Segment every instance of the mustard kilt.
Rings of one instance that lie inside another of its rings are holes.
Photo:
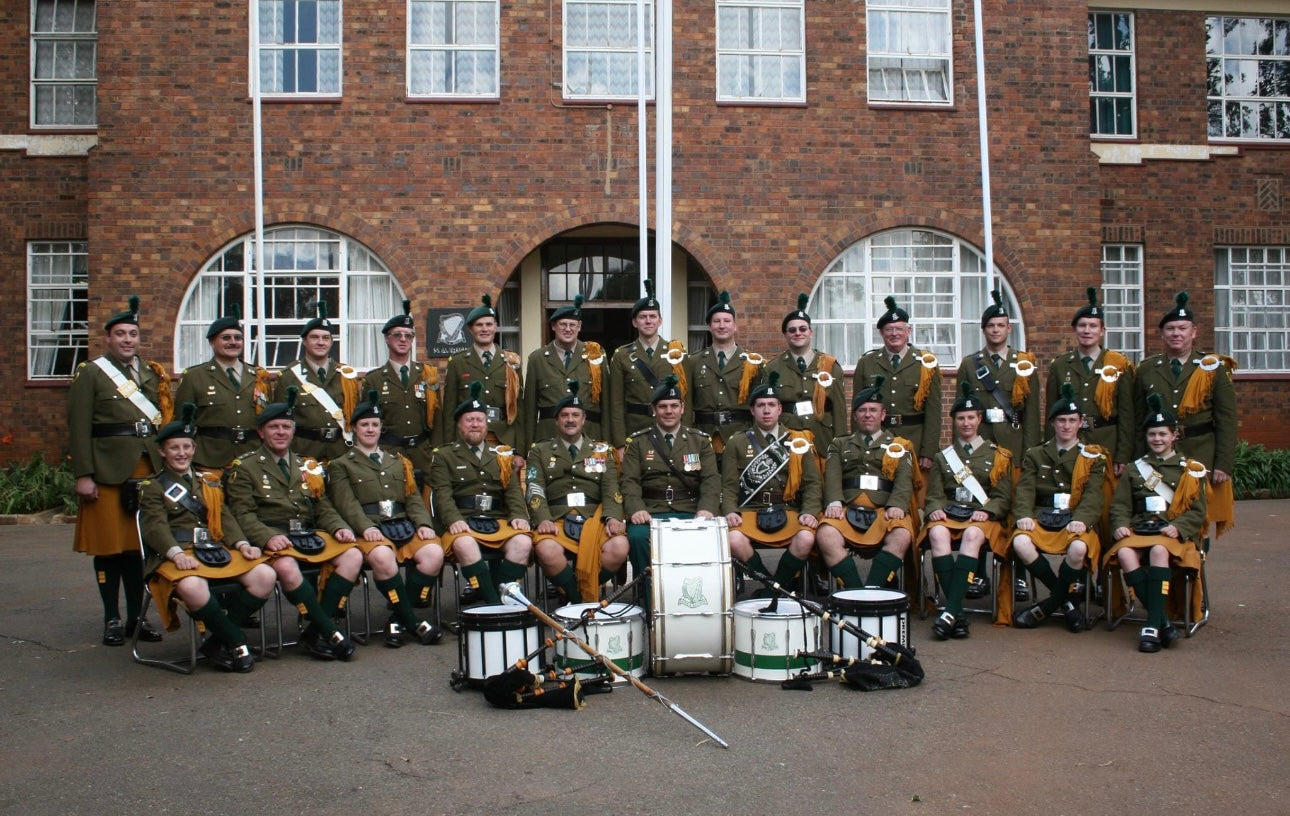
[[[271,560],[268,554],[255,559],[247,559],[238,550],[230,550],[231,561],[222,567],[211,567],[199,562],[197,568],[183,571],[170,560],[161,561],[147,578],[147,585],[157,609],[160,621],[167,631],[176,631],[180,625],[178,614],[179,601],[174,595],[176,585],[185,577],[196,576],[212,582],[233,580],[249,572],[255,567]],[[187,555],[195,557],[191,546],[184,549]]]
[[[896,438],[891,432],[880,430],[867,446],[864,441],[864,434],[858,431],[848,436],[835,438],[829,449],[823,488],[823,504],[825,508],[834,502],[841,502],[845,507],[852,504],[877,509],[877,518],[866,532],[857,531],[846,519],[821,518],[821,522],[838,530],[850,545],[860,548],[880,547],[888,530],[900,528],[907,529],[914,538],[916,533],[912,508],[914,453],[909,450],[898,450]],[[862,488],[851,482],[865,476],[870,476],[891,483],[873,488]],[[887,480],[883,475],[885,462],[890,457],[898,460],[893,479]],[[888,519],[883,511],[891,506],[905,510],[905,518],[897,520]],[[893,457],[887,452],[894,449],[899,452]]]

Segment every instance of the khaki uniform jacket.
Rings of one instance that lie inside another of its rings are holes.
[[[1119,479],[1110,510],[1110,528],[1114,530],[1124,527],[1130,527],[1134,523],[1157,515],[1146,512],[1142,505],[1144,498],[1157,495],[1154,490],[1147,488],[1145,480],[1132,462]],[[1181,540],[1196,541],[1205,528],[1206,496],[1203,487],[1198,497],[1187,510],[1168,522],[1178,530]],[[1142,457],[1163,479],[1172,488],[1177,488],[1186,467],[1187,457],[1176,451],[1167,460],[1150,453]],[[1159,514],[1163,519],[1167,514]]]
[[[910,441],[917,457],[931,459],[940,447],[939,443],[942,418],[942,376],[938,365],[932,372],[930,389],[921,411],[914,407],[914,397],[918,390],[923,366],[919,358],[923,351],[911,345],[906,348],[897,371],[892,369],[890,356],[884,347],[868,351],[859,358],[853,376],[853,394],[867,386],[875,375],[882,375],[885,379],[883,386],[887,419],[885,427]],[[908,416],[922,417],[922,424],[909,424],[901,419]]]
[[[673,446],[669,453],[662,431],[653,424],[649,429],[628,438],[624,453],[621,478],[624,510],[628,518],[642,510],[652,513],[696,513],[704,509],[716,516],[720,512],[721,480],[711,442],[704,432],[683,425],[675,432]],[[673,498],[670,503],[662,494],[671,489]],[[657,447],[650,440],[651,435],[657,438]]]
[[[458,441],[435,449],[430,474],[434,515],[442,525],[442,531],[471,515],[482,515],[504,520],[529,519],[518,474],[513,473],[506,486],[502,485],[497,453],[485,443],[482,457],[477,458],[464,442]],[[493,501],[491,511],[481,512],[457,507],[457,499],[472,501],[476,495],[490,495]],[[504,457],[508,468],[512,467],[509,457]]]
[[[238,389],[234,387],[225,370],[213,359],[185,370],[178,385],[175,398],[176,407],[192,402],[197,409],[194,421],[199,430],[194,440],[196,448],[193,462],[204,469],[223,469],[238,455],[257,447],[260,443],[256,430],[256,415],[269,401],[271,395],[267,391],[257,392],[257,367],[243,363]],[[242,442],[206,434],[208,428],[223,431],[241,431]]]
[[[186,548],[193,546],[191,540],[180,543],[175,538],[175,531],[186,531],[191,539],[191,531],[194,527],[208,527],[208,518],[196,514],[184,504],[170,499],[164,495],[165,487],[158,478],[159,474],[141,483],[140,492],[139,526],[143,542],[150,552],[145,572],[149,573],[165,560],[165,554],[176,545]],[[220,507],[220,524],[224,537],[219,543],[230,550],[245,537],[233,514],[225,503]],[[191,473],[197,500],[202,503],[201,477]],[[171,472],[171,476],[182,485],[182,474]]]
[[[304,484],[305,459],[292,451],[288,457],[288,469],[292,476],[289,482],[283,475],[273,454],[263,446],[234,461],[226,473],[225,482],[226,501],[246,539],[255,546],[263,548],[270,538],[287,532],[287,521],[299,518],[307,530],[319,529],[331,534],[349,527],[326,497],[313,498]]]
[[[1106,473],[1107,461],[1103,454],[1090,452],[1080,444],[1059,455],[1056,443],[1052,440],[1027,450],[1022,463],[1022,472],[1015,492],[1013,510],[1015,518],[1037,518],[1039,510],[1053,507],[1051,496],[1056,493],[1070,493],[1073,485],[1073,476],[1077,461],[1082,456],[1096,456],[1077,506],[1071,506],[1072,520],[1082,522],[1091,530],[1095,530],[1102,515],[1105,503],[1103,485]]]
[[[1011,405],[1019,421],[1015,428],[1007,417],[1001,422],[992,423],[986,418],[980,425],[979,434],[987,440],[994,442],[1010,451],[1025,451],[1042,440],[1041,399],[1037,366],[1029,377],[1030,392],[1024,403]],[[979,352],[984,365],[990,369],[1000,392],[1011,401],[1013,387],[1019,376],[1014,366],[1020,359],[1016,350],[1009,347],[1005,358],[997,368],[990,357],[990,353],[984,348]],[[976,353],[963,358],[958,369],[958,383],[967,382],[971,384],[973,395],[988,409],[1002,407],[998,400],[983,388],[976,374],[978,365]]]
[[[1198,460],[1209,470],[1220,469],[1231,475],[1234,467],[1238,425],[1236,401],[1231,372],[1225,363],[1219,362],[1210,392],[1200,410],[1180,420],[1183,434],[1176,447],[1183,455]],[[1201,353],[1194,352],[1183,366],[1179,379],[1175,382],[1169,359],[1162,355],[1150,357],[1138,366],[1135,381],[1135,428],[1140,428],[1147,411],[1146,397],[1153,392],[1159,394],[1164,406],[1176,416],[1189,379],[1200,372]],[[1145,434],[1140,433],[1135,436],[1136,457],[1146,453]],[[1187,429],[1211,424],[1213,432],[1191,433]]]
[[[723,370],[718,367],[717,351],[710,346],[685,358],[685,369],[689,385],[684,424],[690,424],[692,418],[693,425],[715,439],[719,437],[723,441],[751,427],[752,423],[746,399],[741,402],[739,394],[746,354],[751,352],[737,343]],[[721,424],[716,423],[704,414],[715,411],[733,411],[739,416],[731,421]],[[764,362],[748,386],[750,391],[764,380]]]
[[[954,444],[960,460],[969,468],[986,494],[987,501],[983,504],[965,490],[965,498],[955,499],[956,491],[961,485],[955,477],[955,472],[946,461],[944,451],[938,451],[933,458],[934,463],[928,477],[928,488],[924,511],[926,515],[952,504],[964,505],[990,513],[994,520],[1006,521],[1012,504],[1012,483],[1011,468],[992,485],[990,476],[1002,446],[979,438],[969,455],[963,455],[961,444],[956,440]]]
[[[783,427],[795,430],[805,430],[810,432],[821,452],[826,451],[835,436],[849,433],[848,407],[845,392],[844,370],[836,359],[828,372],[833,379],[828,389],[823,411],[819,416],[814,413],[811,405],[817,386],[821,351],[813,349],[814,357],[807,363],[806,372],[799,371],[795,355],[788,350],[766,364],[763,374],[767,382],[775,371],[779,373],[779,384],[776,393],[784,407],[780,422]]]
[[[156,427],[150,437],[123,436],[93,437],[94,425],[131,423],[146,419],[129,399],[120,395],[110,379],[96,364],[88,362],[78,365],[68,395],[68,415],[71,467],[73,477],[90,476],[99,484],[119,485],[128,479],[142,456],[149,456],[154,472],[162,465],[155,441]],[[139,373],[141,389],[155,407],[159,409],[159,379],[147,364],[140,360]]]
[[[403,457],[394,451],[382,449],[382,462],[378,464],[357,448],[351,448],[346,454],[329,462],[327,494],[332,504],[348,526],[358,535],[381,520],[380,512],[366,512],[363,507],[386,499],[403,505],[403,511],[394,513],[394,518],[405,517],[417,527],[425,526],[433,529],[433,521],[419,490],[414,489],[408,493]]]
[[[614,352],[609,365],[608,386],[604,401],[604,410],[609,440],[614,447],[624,447],[627,437],[654,425],[651,407],[651,399],[656,386],[640,370],[634,361],[641,359],[659,383],[674,371],[664,357],[668,341],[659,337],[653,356],[649,355],[639,340],[621,346]]]
[[[534,527],[543,522],[561,520],[572,508],[566,503],[569,493],[580,492],[584,494],[585,504],[579,510],[581,515],[590,518],[598,506],[602,507],[602,520],[617,519],[625,522],[622,496],[620,491],[618,465],[613,451],[606,442],[596,442],[584,434],[576,462],[572,457],[563,438],[556,436],[531,445],[527,459],[527,470],[529,518]]]
[[[328,362],[326,379],[321,379],[303,358],[283,369],[276,383],[273,402],[285,402],[288,387],[294,385],[300,387],[301,383],[295,372],[296,363],[304,367],[307,381],[312,385],[324,389],[343,413],[344,409],[344,398],[341,375],[337,363]],[[305,394],[302,387],[297,398],[294,416],[297,429],[319,430],[327,428],[348,429],[348,418],[344,416],[340,424],[327,413],[315,397]],[[349,449],[342,435],[332,442],[305,439],[297,431],[292,443],[292,449],[301,455],[324,461],[343,455]]]
[[[867,447],[862,433],[836,438],[830,446],[825,475],[823,500],[825,507],[834,502],[840,502],[845,506],[851,504],[856,497],[863,493],[876,508],[896,507],[909,512],[913,496],[913,476],[914,460],[910,451],[905,451],[900,458],[891,490],[862,490],[857,487],[844,487],[843,480],[869,475],[882,478],[882,467],[887,454],[884,446],[891,444],[895,437],[888,431],[880,431]]]
[[[455,440],[456,428],[453,415],[457,407],[469,398],[469,386],[474,382],[483,383],[479,400],[495,412],[489,419],[488,429],[501,444],[508,445],[518,454],[527,449],[521,413],[517,413],[514,423],[508,423],[506,413],[508,364],[519,374],[521,363],[519,355],[496,346],[489,366],[485,368],[482,358],[473,345],[449,358],[444,380],[440,414],[432,435],[437,446]],[[517,412],[522,412],[521,398],[523,381],[521,376],[519,383],[521,392],[513,395],[517,405]]]
[[[799,512],[818,517],[822,509],[822,480],[816,461],[814,444],[802,454],[789,452],[789,457],[799,459],[802,470],[801,481],[793,500],[767,503],[764,499],[765,493],[783,495],[788,482],[791,462],[787,462],[765,485],[745,503],[741,502],[740,478],[745,469],[759,454],[760,450],[749,438],[749,433],[760,435],[760,431],[754,428],[729,437],[723,452],[722,513],[727,514],[768,507],[772,504],[787,506]],[[782,427],[777,430],[779,446],[787,449],[791,440]],[[763,437],[762,446],[766,445]]]
[[[1059,398],[1062,384],[1070,384],[1074,387],[1076,403],[1080,405],[1085,419],[1086,429],[1081,431],[1080,437],[1085,443],[1098,445],[1110,452],[1112,464],[1126,464],[1132,459],[1135,430],[1135,418],[1132,373],[1125,371],[1114,383],[1114,407],[1110,417],[1104,417],[1096,399],[1096,391],[1101,379],[1098,373],[1106,364],[1106,350],[1102,349],[1094,361],[1092,372],[1087,371],[1078,350],[1073,350],[1053,360],[1049,367],[1046,389],[1046,404],[1050,406]],[[1051,437],[1051,428],[1046,432],[1046,437]]]
[[[369,390],[377,390],[382,422],[382,436],[381,447],[394,449],[411,459],[414,469],[428,474],[432,453],[431,427],[426,418],[426,402],[429,391],[441,389],[439,383],[427,384],[422,381],[424,369],[432,364],[409,359],[409,386],[404,388],[398,367],[389,362],[368,372],[363,379],[361,397],[364,401]],[[398,437],[405,439],[419,436],[420,440],[413,445],[393,444],[387,441],[387,437]]]
[[[591,399],[591,365],[587,358],[586,344],[579,340],[573,349],[569,369],[564,367],[562,350],[553,342],[532,352],[528,357],[522,411],[526,438],[531,444],[558,435],[554,416],[540,419],[538,415],[540,409],[552,409],[569,394],[567,383],[571,379],[580,383],[579,398],[584,404],[587,415],[583,434],[594,439],[602,438],[603,417],[601,403]],[[603,374],[608,369],[603,360],[600,366]],[[604,394],[602,378],[602,399]]]

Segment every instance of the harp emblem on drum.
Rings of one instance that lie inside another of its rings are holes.
[[[776,653],[780,650],[777,641],[776,633],[772,632],[763,633],[761,646],[763,651],[769,653]]]
[[[701,576],[691,576],[684,579],[682,585],[682,593],[677,602],[682,606],[693,609],[709,603],[703,593],[703,580]]]
[[[621,635],[614,635],[609,638],[604,650],[606,654],[613,655],[622,653],[623,651]]]

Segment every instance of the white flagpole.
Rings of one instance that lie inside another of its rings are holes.
[[[248,274],[244,284],[243,311],[255,315],[255,362],[261,366],[266,366],[267,352],[265,298],[263,173],[261,100],[259,39],[260,35],[258,7],[260,0],[248,0],[250,48],[250,77],[253,118],[253,158],[255,235],[254,239],[255,255],[253,276]],[[253,313],[248,311],[250,288],[255,291],[255,307]]]
[[[647,19],[645,11],[646,0],[637,0],[637,78],[638,94],[637,98],[638,118],[638,184],[639,232],[638,269],[640,280],[640,296],[644,296],[644,282],[648,275],[648,195],[647,102],[648,90],[646,82],[648,68],[645,45]]]
[[[688,322],[683,319],[678,323],[671,310],[672,296],[672,91],[673,26],[672,0],[657,0],[656,17],[656,165],[655,265],[656,269],[656,296],[667,318],[671,318],[670,337],[684,339],[684,328]]]
[[[982,4],[981,0],[974,0],[976,83],[978,102],[978,126],[981,161],[980,170],[981,177],[983,212],[983,236],[984,242],[986,285],[987,293],[995,289],[992,235],[992,213],[989,154],[989,133],[987,111],[987,94],[986,90]]]

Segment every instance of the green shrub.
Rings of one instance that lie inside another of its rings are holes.
[[[1290,450],[1268,450],[1261,444],[1250,445],[1247,441],[1240,441],[1237,446],[1233,478],[1235,499],[1266,498],[1290,498]]]
[[[41,454],[37,454],[25,463],[13,463],[0,470],[0,513],[7,514],[33,513],[57,508],[68,515],[77,513],[77,503],[74,491],[75,480],[66,461],[56,465],[48,464]]]

